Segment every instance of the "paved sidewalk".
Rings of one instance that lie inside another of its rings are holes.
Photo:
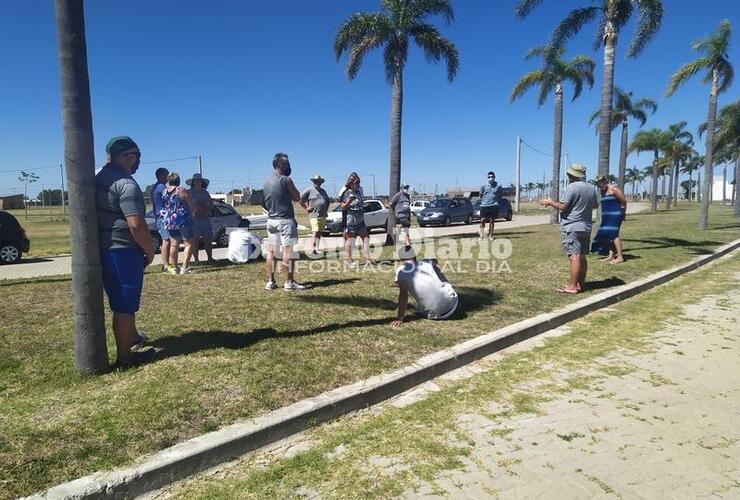
[[[0,266],[0,281],[12,279],[28,279],[47,276],[66,275],[71,274],[71,256],[62,256],[61,257],[33,258],[15,265]],[[476,234],[479,223],[469,225],[455,225],[446,228],[442,227],[412,228],[411,235],[413,239],[464,234]],[[515,228],[546,224],[549,223],[549,215],[537,215],[519,216],[515,215],[514,220],[496,222],[496,228],[501,231]],[[326,250],[342,249],[343,245],[343,240],[341,236],[322,237],[322,247]],[[385,233],[374,232],[371,236],[371,243],[383,244],[386,238]],[[633,203],[628,206],[628,213],[636,213],[648,208],[643,204]],[[214,259],[227,259],[227,248],[218,248],[213,251]],[[300,237],[297,249],[301,251],[308,246],[309,236]],[[162,265],[158,254],[154,260],[154,264]],[[206,260],[205,252],[201,250],[199,255],[201,259]]]

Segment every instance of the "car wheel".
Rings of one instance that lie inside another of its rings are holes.
[[[449,216],[447,216],[444,218],[443,225],[446,227],[450,226],[451,222],[451,220]]]
[[[464,221],[465,225],[470,225],[472,222],[472,218],[469,214]]]
[[[11,264],[19,262],[21,259],[21,249],[17,245],[10,243],[4,243],[0,245],[0,264]]]
[[[426,227],[426,224],[420,223],[419,222],[419,227]]]
[[[153,250],[155,254],[160,253],[162,244],[162,240],[160,235],[157,233],[151,233]]]
[[[507,213],[506,219],[507,221],[511,221],[513,219],[513,215],[512,210],[508,210],[510,211]]]
[[[216,241],[218,246],[223,247],[228,247],[229,243],[229,234],[224,230],[222,230],[217,236]]]

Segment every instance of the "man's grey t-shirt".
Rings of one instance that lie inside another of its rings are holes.
[[[411,215],[410,205],[411,203],[409,194],[401,191],[394,195],[389,204],[394,208],[394,213],[396,220],[410,219]]]
[[[482,186],[480,192],[481,199],[480,204],[481,207],[487,207],[498,206],[501,198],[501,191],[502,189],[499,183],[494,182],[494,186],[488,183]]]
[[[129,229],[126,216],[133,215],[139,215],[143,219],[145,215],[145,208],[143,194],[139,186],[131,176],[122,169],[112,164],[106,164],[96,176],[96,204],[100,245],[100,249],[135,248],[139,247]]]
[[[592,210],[597,207],[598,201],[596,187],[584,181],[576,181],[568,184],[562,203],[567,205],[566,209],[561,212],[561,230],[575,232],[577,231],[590,232],[592,227]]]
[[[308,203],[312,208],[308,215],[312,218],[326,217],[328,212],[329,200],[327,192],[322,188],[318,188],[314,185],[305,190],[301,195],[301,199],[304,203]]]
[[[396,273],[396,282],[406,284],[415,302],[417,311],[431,319],[443,319],[451,315],[456,309],[458,302],[458,296],[450,283],[441,279],[434,267],[433,262],[426,260],[418,260],[414,262],[408,262],[398,267]]]
[[[358,188],[357,190],[347,189],[342,193],[341,202],[344,203],[353,195],[355,196],[354,200],[348,205],[346,223],[348,227],[355,227],[363,225],[365,223],[364,218],[364,198],[362,189]]]
[[[276,170],[266,181],[263,188],[264,198],[264,206],[268,212],[268,218],[275,219],[294,219],[294,210],[288,187],[289,176],[279,175]]]

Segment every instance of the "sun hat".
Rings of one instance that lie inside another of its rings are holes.
[[[581,179],[585,179],[586,175],[586,167],[580,164],[573,164],[567,169],[567,174],[575,178]]]
[[[137,144],[128,136],[118,136],[111,139],[106,146],[106,153],[111,154],[115,154],[120,153],[134,149],[138,150],[139,148]]]
[[[403,188],[409,188],[410,186],[410,184],[406,183],[402,183],[401,186]]]
[[[316,182],[321,182],[321,183],[325,182],[325,179],[319,174],[317,174],[310,178],[311,181]]]
[[[195,173],[190,179],[186,180],[186,184],[190,186],[192,186],[194,180],[201,180],[202,182],[202,189],[206,189],[209,183],[209,179],[202,177],[201,173]]]

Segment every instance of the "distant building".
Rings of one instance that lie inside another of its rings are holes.
[[[25,208],[24,202],[22,194],[0,197],[0,209],[6,210],[17,209],[21,209]]]

